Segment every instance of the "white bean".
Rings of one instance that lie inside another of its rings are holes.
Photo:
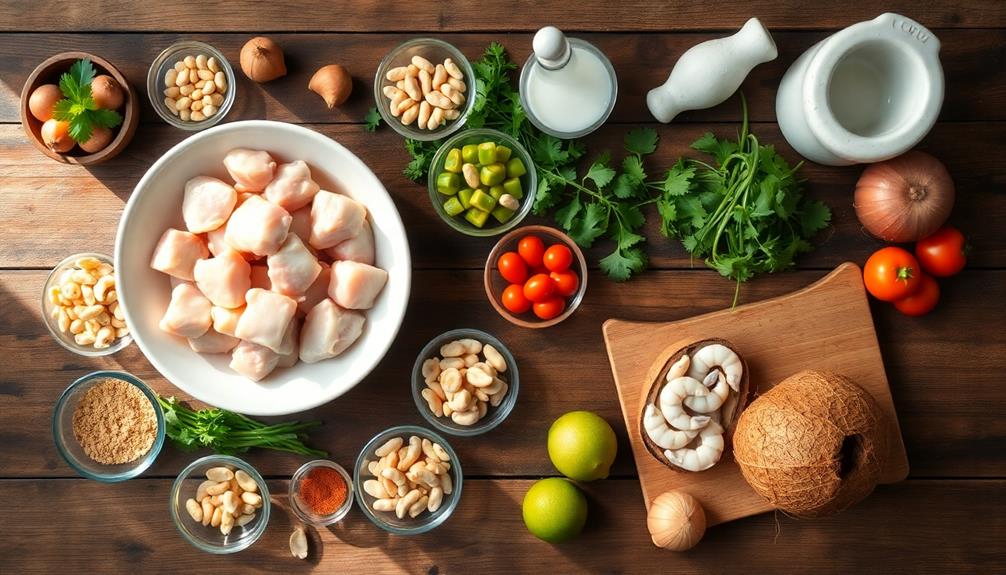
[[[393,452],[396,452],[404,443],[404,439],[401,437],[395,437],[390,439],[381,446],[375,450],[375,455],[379,457],[383,457]]]

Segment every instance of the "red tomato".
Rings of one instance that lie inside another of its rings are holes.
[[[497,262],[497,267],[502,277],[512,284],[521,284],[525,282],[528,276],[528,271],[526,262],[515,252],[506,252],[500,256]]]
[[[901,313],[911,316],[921,316],[930,312],[938,303],[940,296],[940,289],[938,284],[935,279],[928,275],[922,275],[920,278],[920,286],[916,292],[900,300],[893,302],[893,304]]]
[[[573,256],[571,251],[566,245],[560,244],[556,244],[549,247],[545,252],[543,258],[544,267],[553,272],[561,272],[569,269],[572,262]]]
[[[941,277],[948,277],[957,274],[965,266],[968,247],[965,237],[960,231],[955,228],[947,226],[940,229],[931,235],[918,241],[915,248],[915,256],[925,271],[934,276]]]
[[[512,284],[503,291],[501,299],[504,307],[512,313],[517,314],[521,314],[530,310],[532,304],[524,295],[522,286],[518,284]]]
[[[530,267],[541,267],[545,250],[544,244],[539,237],[532,235],[527,235],[522,238],[518,245],[518,251],[520,255],[528,265]]]
[[[553,294],[555,290],[555,285],[551,278],[545,274],[537,274],[533,276],[524,284],[523,291],[524,296],[530,301],[535,303],[542,302],[550,298]]]
[[[565,308],[565,300],[559,296],[554,296],[543,301],[534,303],[533,308],[534,314],[539,318],[543,320],[550,320],[562,314]]]
[[[914,293],[919,287],[919,279],[922,274],[917,260],[907,251],[901,248],[892,246],[880,249],[869,257],[864,267],[864,282],[867,289],[873,296],[882,301],[894,301],[902,299]]]
[[[551,272],[550,277],[555,284],[555,290],[557,294],[566,297],[572,296],[577,290],[579,283],[579,279],[576,273],[570,270],[556,271]]]

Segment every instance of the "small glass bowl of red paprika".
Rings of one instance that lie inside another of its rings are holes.
[[[327,460],[313,460],[300,467],[293,476],[289,485],[289,497],[292,510],[303,522],[317,526],[326,526],[342,520],[351,509],[354,498],[351,478],[345,469],[338,464]]]

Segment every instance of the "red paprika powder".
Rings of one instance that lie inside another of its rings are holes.
[[[299,493],[302,500],[314,514],[323,516],[335,513],[346,501],[348,487],[342,475],[334,469],[329,467],[319,466],[310,470],[300,482]]]

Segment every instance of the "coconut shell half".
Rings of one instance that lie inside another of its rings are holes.
[[[871,493],[880,478],[882,467],[879,455],[886,452],[883,415],[871,395],[846,377],[833,373],[804,370],[784,380],[752,403],[739,419],[734,438],[734,457],[745,479],[753,489],[780,510],[798,517],[819,517],[837,512],[861,500]]]
[[[648,404],[658,404],[658,397],[666,382],[666,376],[671,366],[687,353],[691,358],[700,348],[713,344],[721,344],[734,351],[741,359],[743,370],[739,393],[733,393],[721,409],[721,424],[725,429],[726,454],[739,415],[746,406],[751,390],[749,382],[749,369],[744,357],[733,344],[723,339],[712,338],[708,339],[679,341],[668,347],[657,358],[647,375],[647,391],[640,409],[638,421],[640,435],[648,452],[659,461],[672,470],[682,472],[692,472],[676,466],[664,455],[663,450],[650,438],[643,425],[643,415]]]

